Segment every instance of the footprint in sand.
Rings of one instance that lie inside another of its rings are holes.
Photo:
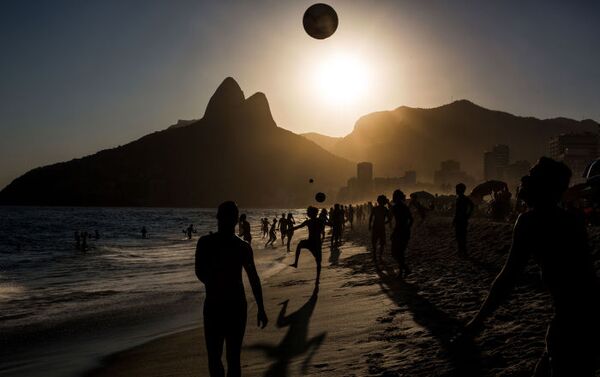
[[[382,323],[390,323],[392,322],[394,318],[391,316],[387,316],[385,317],[378,317],[376,320],[377,322]]]

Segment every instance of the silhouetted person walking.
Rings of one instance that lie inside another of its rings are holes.
[[[287,252],[290,252],[291,241],[293,237],[294,232],[295,220],[292,213],[288,213],[287,218],[287,222],[288,230],[286,235],[287,237]]]
[[[199,280],[205,284],[204,321],[204,329],[211,377],[220,377],[225,376],[224,368],[221,360],[224,343],[226,345],[227,371],[227,377],[234,377],[241,376],[241,368],[240,359],[242,343],[245,331],[247,315],[247,305],[242,277],[242,268],[246,271],[255,299],[258,308],[257,323],[263,329],[267,324],[268,320],[264,309],[261,284],[255,267],[252,248],[249,244],[243,241],[235,235],[235,226],[238,221],[239,212],[237,206],[234,202],[229,201],[223,203],[219,206],[217,215],[218,223],[218,229],[216,233],[204,236],[199,239],[196,250],[195,263],[195,271]]]
[[[469,198],[465,196],[466,186],[462,183],[458,183],[455,188],[457,196],[455,207],[455,215],[453,221],[453,225],[455,228],[455,233],[459,255],[465,256],[467,252],[467,236],[468,222],[474,210],[474,204]]]
[[[333,209],[330,214],[330,221],[332,228],[331,244],[331,248],[338,246],[341,242],[342,231],[344,222],[344,211],[339,204],[336,203]]]
[[[281,238],[282,246],[285,244],[285,238],[287,234],[288,228],[288,224],[285,213],[282,213],[282,215],[278,223],[278,230],[279,228]]]
[[[483,322],[509,294],[519,275],[531,256],[540,268],[542,281],[553,299],[555,314],[548,328],[546,339],[546,351],[536,367],[535,376],[565,376],[592,377],[595,371],[594,358],[600,354],[598,345],[600,332],[598,321],[600,317],[598,280],[592,262],[584,223],[575,216],[556,206],[569,184],[571,173],[570,169],[562,163],[543,157],[522,180],[520,196],[531,210],[519,216],[514,227],[513,242],[505,265],[496,278],[485,301],[477,314],[465,328],[465,334],[472,334],[481,328]]]
[[[320,212],[319,214],[319,218],[323,224],[327,224],[329,223],[328,212],[324,207]],[[325,227],[323,227],[322,234],[322,242],[324,242],[325,238]]]
[[[369,220],[369,228],[372,232],[372,243],[374,260],[377,261],[377,244],[380,243],[380,250],[379,259],[382,259],[386,241],[385,225],[390,221],[389,212],[386,206],[388,201],[385,195],[379,195],[377,199],[378,205],[372,208]]]
[[[276,234],[277,222],[277,218],[274,218],[271,226],[269,232],[269,240],[266,242],[265,247],[266,247],[269,245],[274,246],[274,242],[276,241]]]
[[[269,230],[269,221],[267,218],[263,218],[261,219],[262,227],[262,237],[263,239],[268,236]]]
[[[252,236],[251,233],[251,228],[249,222],[247,221],[247,217],[245,213],[240,216],[239,225],[239,235],[243,240],[247,242],[251,245]]]
[[[349,205],[348,210],[348,221],[350,225],[350,229],[353,229],[354,215],[354,211],[355,213],[354,207],[351,205]]]
[[[310,206],[307,210],[307,215],[309,218],[300,224],[292,228],[294,230],[304,227],[308,227],[308,239],[302,240],[298,243],[296,250],[294,263],[289,265],[297,269],[301,249],[308,249],[312,254],[315,259],[317,272],[316,281],[316,285],[318,285],[320,281],[321,266],[322,258],[322,242],[321,235],[325,225],[318,216],[318,208]]]
[[[145,239],[147,236],[147,230],[145,226],[143,226],[141,230],[142,239],[143,238]]]
[[[404,193],[399,190],[395,190],[393,194],[393,204],[391,208],[392,215],[394,219],[394,229],[391,236],[391,243],[392,255],[398,264],[399,268],[398,277],[402,278],[410,274],[410,270],[405,260],[405,252],[410,238],[412,225],[414,221],[411,213],[408,207],[405,203],[406,198]]]

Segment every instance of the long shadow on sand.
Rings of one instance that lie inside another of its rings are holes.
[[[341,252],[339,246],[334,246],[330,248],[330,255],[329,260],[330,266],[338,266]]]
[[[489,274],[495,276],[500,270],[499,266],[495,264],[483,261],[473,256],[469,255],[463,257],[465,260],[469,262],[476,267],[482,270],[487,272]]]
[[[443,350],[443,356],[447,358],[453,371],[447,375],[452,376],[478,376],[482,375],[480,354],[479,350],[471,339],[461,339],[460,343],[453,341],[463,327],[462,323],[437,307],[431,302],[421,295],[417,286],[398,278],[391,268],[386,263],[381,267],[373,267],[371,255],[365,253],[355,255],[345,260],[347,266],[360,273],[376,272],[380,279],[379,283],[386,294],[400,307],[407,307],[411,313],[414,321],[428,330],[430,334],[438,340]]]
[[[302,363],[302,373],[307,374],[308,368],[313,357],[324,340],[327,332],[323,332],[309,339],[308,334],[310,319],[314,311],[318,297],[318,288],[315,288],[309,300],[298,310],[288,315],[286,313],[289,300],[283,302],[276,324],[278,328],[288,327],[287,333],[278,345],[264,344],[257,344],[251,345],[247,348],[264,351],[267,357],[276,360],[265,373],[265,377],[284,377],[289,375],[289,365],[293,358],[303,355],[308,352],[308,354]]]

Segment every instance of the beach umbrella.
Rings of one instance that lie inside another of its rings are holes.
[[[480,184],[473,189],[470,195],[472,197],[477,197],[482,198],[487,195],[491,195],[494,192],[508,190],[508,186],[505,182],[497,180],[490,180]]]
[[[563,201],[570,202],[589,197],[592,191],[592,187],[586,183],[581,183],[576,185],[569,187],[563,195]]]
[[[435,200],[435,196],[432,194],[426,191],[417,191],[419,192],[414,192],[410,194],[410,199],[415,199],[419,201],[429,201],[433,202]]]

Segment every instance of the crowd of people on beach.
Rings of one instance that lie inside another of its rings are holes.
[[[575,216],[559,206],[562,195],[569,185],[571,173],[565,164],[543,157],[522,180],[518,198],[525,203],[525,208],[515,223],[513,244],[504,267],[495,280],[480,310],[456,337],[455,345],[481,331],[484,321],[507,296],[530,257],[539,265],[542,278],[553,300],[556,314],[548,329],[545,352],[536,367],[535,376],[593,376],[598,348],[593,345],[598,343],[599,294],[598,281],[590,256],[584,224]],[[240,355],[246,320],[246,299],[241,276],[242,268],[247,272],[258,309],[258,324],[263,328],[268,322],[262,299],[262,290],[253,260],[251,228],[244,213],[240,216],[235,202],[224,202],[218,209],[218,232],[200,238],[196,251],[196,276],[207,286],[204,312],[205,334],[211,376],[224,376],[224,367],[221,360],[223,345],[227,344],[228,376],[241,376]],[[416,204],[398,188],[393,193],[391,202],[384,194],[378,196],[374,206],[371,202],[360,204],[336,204],[328,210],[310,206],[306,211],[307,219],[298,224],[290,212],[270,221],[267,217],[261,219],[262,239],[269,237],[264,247],[274,247],[278,231],[282,246],[286,246],[289,253],[294,231],[304,227],[308,228],[308,236],[297,244],[293,262],[290,266],[296,268],[303,248],[311,252],[316,262],[315,290],[318,290],[321,277],[322,247],[325,239],[326,227],[330,228],[330,244],[332,251],[341,245],[345,230],[354,228],[356,223],[368,225],[371,235],[371,250],[374,264],[380,263],[387,243],[386,227],[391,227],[391,254],[397,264],[397,278],[404,279],[412,273],[405,256],[414,223],[413,212],[424,221],[429,210],[427,206]],[[458,183],[455,189],[453,225],[456,242],[456,257],[468,256],[467,244],[469,221],[475,210],[474,202],[466,194],[466,185]],[[239,226],[239,238],[235,232],[235,225]]]
[[[597,344],[599,335],[600,289],[588,247],[585,221],[568,206],[560,206],[562,195],[568,187],[571,173],[565,164],[543,157],[522,180],[514,210],[505,207],[511,195],[507,189],[495,195],[490,220],[506,219],[510,211],[517,212],[512,246],[505,265],[494,281],[479,311],[456,337],[456,344],[479,333],[485,321],[507,296],[530,257],[540,266],[542,280],[553,299],[555,315],[548,328],[545,352],[536,367],[535,376],[593,376],[598,349],[587,344]],[[370,250],[374,265],[379,268],[387,251],[395,262],[396,277],[403,281],[412,273],[406,253],[416,217],[420,226],[436,209],[434,204],[436,197],[411,194],[408,198],[402,190],[396,189],[389,200],[385,194],[377,195],[375,202],[344,204],[336,203],[329,208],[307,207],[305,220],[298,222],[291,212],[272,218],[260,218],[259,232],[266,248],[276,248],[279,240],[287,253],[291,253],[294,233],[301,228],[308,228],[307,237],[297,242],[291,267],[297,268],[303,250],[308,250],[314,259],[316,268],[315,293],[320,288],[323,248],[328,233],[331,252],[338,252],[345,236],[354,230],[367,228],[370,235]],[[199,238],[196,250],[196,276],[207,286],[204,312],[205,334],[211,376],[224,376],[224,369],[221,359],[223,344],[227,344],[228,376],[238,376],[242,372],[239,361],[246,322],[246,299],[241,274],[242,268],[247,273],[258,308],[258,322],[261,327],[267,326],[268,318],[263,305],[261,283],[254,263],[252,245],[252,227],[246,214],[240,214],[235,202],[225,202],[219,206],[217,217],[218,231]],[[451,212],[457,258],[469,258],[468,241],[469,222],[478,207],[467,193],[467,187],[462,183],[457,183],[451,205],[444,197],[438,214]],[[75,249],[82,252],[89,251],[89,240],[101,238],[99,231],[74,231]],[[192,223],[181,231],[189,241],[197,231]],[[140,231],[142,239],[148,238],[148,229],[144,225]]]

